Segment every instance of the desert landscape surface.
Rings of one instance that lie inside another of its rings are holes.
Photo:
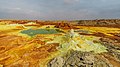
[[[120,20],[118,19],[98,19],[94,20],[82,20],[68,21],[64,20],[64,21],[49,21],[31,20],[0,20],[0,67],[120,67]]]

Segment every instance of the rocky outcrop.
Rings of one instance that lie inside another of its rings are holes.
[[[109,62],[109,61],[104,58],[105,57],[101,58],[102,56],[101,57],[96,54],[95,54],[91,52],[83,52],[73,51],[71,52],[69,52],[71,53],[66,55],[66,56],[61,57],[57,57],[53,59],[48,63],[48,67],[112,67],[112,66]]]
[[[74,27],[68,23],[58,23],[54,26],[57,28],[61,28],[68,29],[72,29]]]
[[[119,24],[120,26],[120,20],[118,19],[102,19],[98,20],[81,20],[77,21],[79,25],[94,26],[103,26],[106,27],[104,26],[109,27],[120,27]]]

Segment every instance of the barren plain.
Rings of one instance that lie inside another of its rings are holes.
[[[47,21],[29,20],[0,20],[0,67],[120,67],[120,20],[118,19],[102,19],[98,20],[87,20],[67,21]]]

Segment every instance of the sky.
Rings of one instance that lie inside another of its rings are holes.
[[[120,18],[120,0],[0,0],[0,19],[20,19],[37,20],[78,20],[95,19],[115,19]]]

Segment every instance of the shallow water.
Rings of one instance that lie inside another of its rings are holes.
[[[39,34],[56,34],[61,32],[57,29],[37,29],[35,30],[31,29],[27,29],[29,30],[25,30],[21,31],[21,33],[26,34],[30,36],[33,36]]]

